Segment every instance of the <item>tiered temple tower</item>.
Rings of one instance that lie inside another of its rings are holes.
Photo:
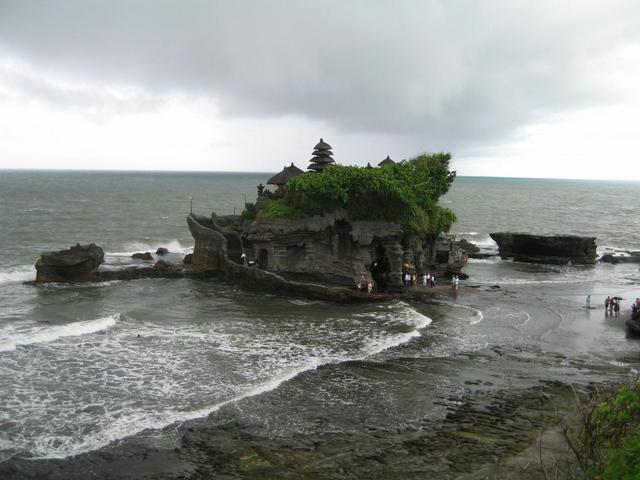
[[[308,165],[308,170],[312,170],[317,172],[321,172],[327,167],[336,162],[332,157],[333,153],[331,150],[332,147],[321,138],[318,144],[314,148],[313,155],[314,155],[309,166]]]

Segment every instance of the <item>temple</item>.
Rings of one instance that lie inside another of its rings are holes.
[[[250,270],[259,270],[273,273],[284,279],[299,282],[319,282],[325,285],[352,286],[363,277],[374,282],[378,291],[391,291],[403,288],[402,273],[408,271],[448,276],[461,273],[464,260],[451,237],[420,237],[405,233],[401,225],[393,222],[353,220],[345,210],[338,210],[327,214],[294,219],[278,219],[244,218],[240,216],[218,216],[214,213],[209,217],[191,214],[188,219],[189,228],[195,240],[192,264],[218,271],[224,275],[237,277],[243,275],[267,278],[263,275],[252,274]],[[309,173],[297,173],[292,164],[266,182],[276,186],[276,192],[282,192],[292,175],[319,175],[334,162],[330,146],[322,138],[315,148]],[[248,204],[247,208],[261,209],[271,195],[260,189],[256,205]],[[381,164],[394,163],[388,156]]]

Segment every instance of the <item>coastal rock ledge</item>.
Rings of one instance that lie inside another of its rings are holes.
[[[596,237],[586,237],[571,235],[557,235],[547,236],[522,233],[499,232],[490,234],[491,238],[498,244],[499,254],[502,259],[512,259],[519,262],[554,264],[566,264],[570,262],[574,264],[596,264]]]

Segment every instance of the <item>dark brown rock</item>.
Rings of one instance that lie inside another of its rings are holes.
[[[561,235],[547,236],[521,233],[499,232],[490,234],[491,238],[498,244],[500,257],[504,259],[512,259],[519,262],[555,264],[565,264],[569,263],[580,264],[594,264],[596,260],[596,237],[584,237],[572,235]]]
[[[132,258],[143,260],[153,260],[153,257],[151,253],[150,252],[146,252],[142,253],[138,252],[140,253],[134,253],[132,256]]]
[[[94,280],[98,274],[98,267],[104,260],[104,252],[102,248],[92,243],[88,245],[83,245],[77,244],[68,249],[55,252],[49,252],[43,253],[35,265],[37,272],[35,283],[66,282],[81,282]]]
[[[159,255],[165,255],[169,253],[169,251],[167,248],[163,247],[159,247],[156,251],[156,254]]]
[[[185,255],[185,256],[183,260],[183,264],[187,265],[191,265],[193,262],[193,254],[192,253]]]

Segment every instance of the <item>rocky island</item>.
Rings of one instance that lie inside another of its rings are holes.
[[[105,252],[94,244],[43,254],[36,266],[38,275],[35,283],[101,281],[153,277],[193,277],[216,276],[247,287],[272,292],[335,300],[364,299],[355,288],[358,283],[364,291],[370,283],[375,297],[401,292],[405,286],[404,276],[428,273],[442,277],[461,276],[466,257],[452,236],[445,235],[456,219],[453,212],[437,204],[438,198],[448,191],[456,175],[449,168],[450,154],[426,154],[396,163],[387,156],[376,168],[336,165],[330,145],[322,140],[315,146],[307,174],[292,164],[266,182],[275,188],[269,189],[259,184],[256,203],[247,203],[241,215],[218,216],[214,212],[209,217],[191,213],[186,220],[195,242],[194,252],[177,264],[162,259],[141,268],[101,269]],[[150,252],[134,254],[134,258],[145,261],[155,260]]]

